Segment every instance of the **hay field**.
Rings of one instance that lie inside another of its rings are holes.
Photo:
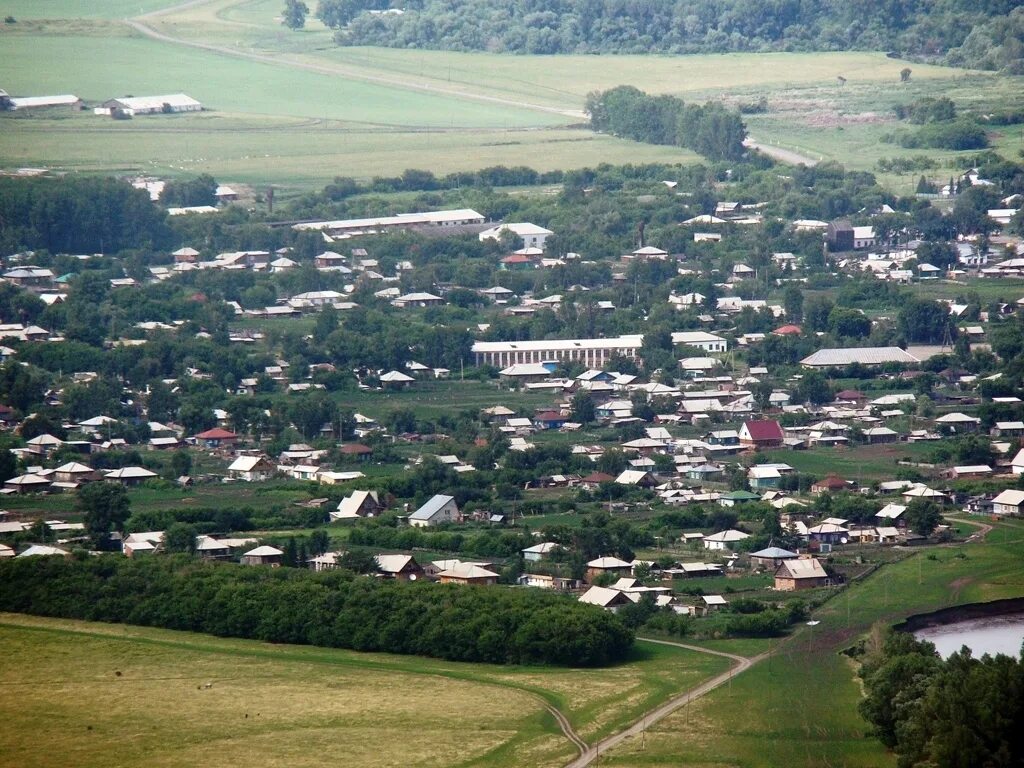
[[[1,763],[27,767],[52,765],[55,754],[67,766],[190,766],[199,761],[211,766],[234,766],[259,754],[260,766],[334,766],[365,768],[462,765],[529,768],[561,765],[575,753],[544,705],[560,708],[586,740],[615,731],[669,696],[725,669],[724,660],[679,649],[640,644],[632,663],[599,670],[493,666],[226,639],[165,630],[0,614],[0,648],[6,661],[0,668]]]

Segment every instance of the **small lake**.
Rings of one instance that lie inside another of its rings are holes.
[[[914,633],[917,639],[930,641],[935,645],[940,655],[945,659],[965,645],[971,649],[975,659],[986,653],[992,655],[999,653],[1014,657],[1019,656],[1024,638],[1024,614],[1011,614],[1007,615],[965,620],[953,623],[925,628]]]

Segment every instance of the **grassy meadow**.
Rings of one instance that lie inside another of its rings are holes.
[[[633,662],[605,670],[502,667],[294,646],[278,646],[161,630],[2,614],[0,618],[0,643],[7,661],[0,673],[6,694],[0,701],[0,713],[7,726],[0,735],[0,751],[12,765],[50,766],[55,749],[68,766],[136,765],[142,760],[158,766],[234,765],[259,753],[260,765],[381,767],[386,766],[558,766],[574,753],[544,705],[558,706],[585,740],[612,732],[671,694],[726,669],[725,659],[640,642]]]
[[[113,0],[98,8],[69,0],[8,0],[0,10],[19,18],[17,24],[0,26],[0,54],[5,62],[4,88],[14,95],[73,92],[93,104],[116,95],[187,91],[211,110],[199,115],[140,117],[121,125],[105,118],[54,111],[2,116],[0,166],[176,175],[208,171],[224,181],[301,188],[320,185],[338,174],[366,178],[419,166],[441,173],[499,164],[529,164],[541,170],[627,162],[697,162],[692,152],[598,136],[578,126],[586,93],[626,83],[692,100],[723,99],[733,104],[768,99],[768,113],[747,116],[752,136],[762,143],[776,145],[820,160],[835,159],[856,168],[873,169],[879,158],[922,153],[879,142],[881,135],[898,127],[891,107],[921,96],[947,94],[965,106],[1012,106],[1024,101],[1023,79],[915,64],[910,84],[898,82],[904,63],[879,53],[743,54],[692,56],[520,56],[335,46],[330,31],[312,17],[303,31],[282,28],[278,0],[211,0],[180,8],[168,0]],[[144,37],[121,20],[162,10],[144,21],[162,35],[222,50],[201,49]],[[994,145],[1011,157],[1024,146],[1019,130],[993,131]],[[943,166],[931,174],[940,178],[964,163],[958,153],[930,152]],[[911,191],[918,175],[889,175],[882,180],[899,191]]]
[[[903,560],[889,564],[836,596],[813,615],[820,624],[800,628],[794,637],[775,644],[775,655],[704,698],[666,718],[648,731],[644,740],[632,739],[602,757],[602,765],[620,768],[658,768],[720,765],[773,768],[780,765],[834,766],[877,768],[895,765],[895,758],[867,733],[867,725],[855,711],[861,693],[854,662],[842,653],[877,622],[894,623],[913,613],[932,611],[953,605],[1024,595],[1024,573],[1019,566],[1024,549],[1024,521],[999,521],[984,541],[919,552]]]

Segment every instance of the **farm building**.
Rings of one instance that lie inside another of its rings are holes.
[[[115,109],[129,115],[160,114],[172,113],[195,112],[201,111],[203,107],[201,103],[185,94],[180,93],[167,95],[136,97],[129,96],[107,100],[97,111],[104,110],[110,115]]]
[[[79,97],[69,94],[64,95],[19,97],[11,97],[7,98],[8,109],[13,111],[38,108],[67,107],[73,110],[79,110],[83,108],[83,101]]]

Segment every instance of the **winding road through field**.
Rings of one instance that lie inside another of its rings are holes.
[[[588,768],[605,753],[627,740],[640,734],[648,728],[682,707],[727,683],[733,678],[768,656],[768,651],[751,658],[692,645],[647,638],[636,638],[644,642],[681,648],[692,651],[723,657],[734,661],[735,665],[727,671],[707,680],[696,687],[677,695],[650,711],[626,729],[603,739],[583,750],[579,757],[568,763],[564,768]]]
[[[586,115],[582,111],[559,108],[420,82],[412,82],[395,77],[379,74],[373,74],[350,67],[304,62],[271,55],[239,50],[231,47],[196,41],[170,35],[156,29],[149,25],[159,18],[211,2],[211,0],[191,0],[181,4],[161,9],[129,19],[125,19],[125,23],[140,34],[155,40],[262,63],[299,69],[316,73],[375,83],[392,87],[530,110],[567,117],[578,120],[586,120]]]

